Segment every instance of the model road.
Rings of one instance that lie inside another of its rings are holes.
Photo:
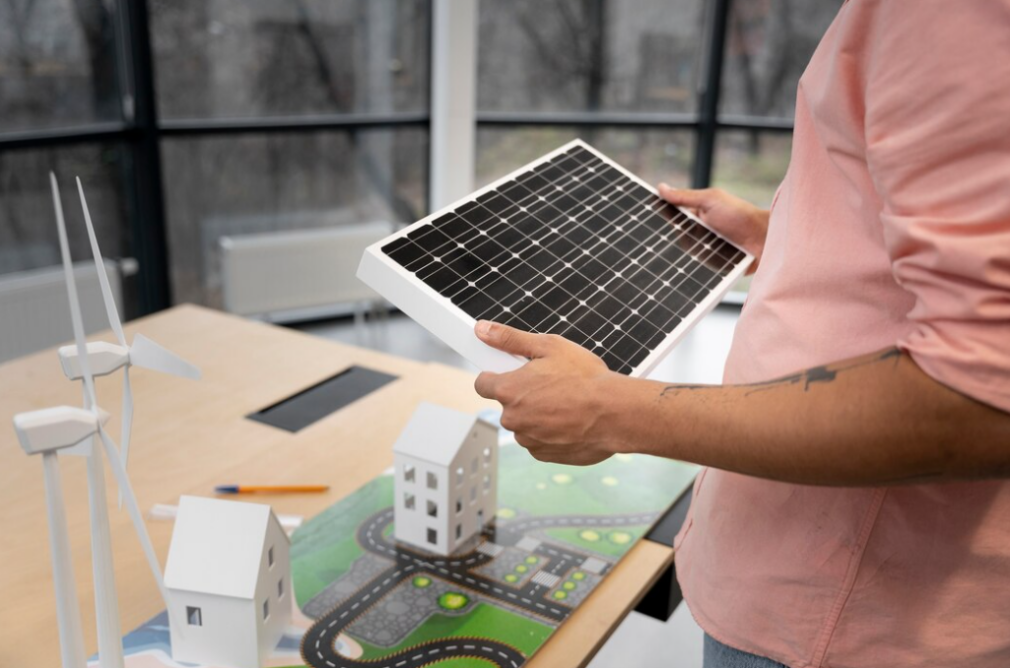
[[[361,661],[341,656],[334,648],[337,636],[358,617],[407,579],[420,575],[439,577],[487,597],[547,619],[556,626],[570,614],[571,608],[544,599],[543,587],[528,581],[520,588],[502,587],[499,582],[476,574],[473,570],[491,561],[492,557],[478,552],[446,557],[433,557],[395,546],[384,538],[383,532],[393,519],[393,509],[386,509],[375,514],[359,526],[356,539],[364,549],[393,560],[395,564],[379,574],[353,596],[322,616],[303,636],[301,651],[304,660],[315,668],[416,668],[439,660],[470,657],[490,661],[503,668],[518,668],[527,659],[522,653],[506,644],[483,638],[455,638],[428,642],[379,660]],[[513,546],[529,530],[565,526],[617,526],[650,523],[656,514],[629,514],[609,517],[565,516],[524,518],[507,523],[496,531],[496,543]],[[558,545],[541,545],[535,552],[551,556],[551,573],[564,573],[583,561],[587,556],[572,553]]]

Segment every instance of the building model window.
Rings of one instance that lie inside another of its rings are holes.
[[[266,620],[269,618],[269,599],[263,600],[263,619]]]
[[[274,550],[272,545],[268,550],[268,567],[272,568],[274,564]]]
[[[463,467],[459,467],[456,471],[456,481],[457,485],[462,485],[464,481],[464,471]]]
[[[427,541],[429,544],[436,545],[437,543],[437,531],[431,528],[427,528]]]
[[[429,517],[438,518],[438,506],[436,502],[429,500],[427,502],[427,513]]]
[[[409,465],[404,467],[403,471],[404,481],[411,483],[415,482],[416,473],[415,466]]]
[[[456,502],[456,513],[459,514],[461,513],[463,508],[463,504],[461,499],[457,499]]]
[[[278,599],[283,598],[284,594],[284,582],[283,578],[278,580],[277,586],[278,594]]]
[[[188,606],[186,608],[186,616],[188,624],[192,626],[202,626],[202,613],[201,608]]]
[[[436,474],[432,472],[427,472],[427,485],[428,489],[434,490],[438,490],[438,478]]]
[[[405,509],[411,510],[415,509],[415,494],[406,493],[404,496],[404,505]]]

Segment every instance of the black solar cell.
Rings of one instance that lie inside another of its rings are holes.
[[[381,247],[387,256],[475,319],[488,318],[530,331],[557,333],[599,354],[613,370],[629,374],[661,343],[669,333],[737,267],[746,254],[693,220],[587,148],[578,145]]]

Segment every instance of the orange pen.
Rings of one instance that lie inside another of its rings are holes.
[[[219,494],[271,493],[315,493],[324,492],[329,489],[329,485],[280,485],[276,486],[262,485],[222,485],[215,487],[215,492]]]

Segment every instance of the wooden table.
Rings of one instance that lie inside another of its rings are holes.
[[[136,404],[129,472],[141,507],[145,512],[156,503],[175,504],[181,494],[208,495],[216,483],[319,482],[332,486],[327,494],[268,497],[276,512],[312,516],[367,482],[392,464],[391,446],[419,401],[426,400],[469,412],[492,405],[472,392],[473,375],[445,366],[411,361],[192,306],[180,306],[126,325],[127,336],[138,330],[199,366],[204,378],[197,383],[135,368],[131,376]],[[0,597],[0,667],[58,667],[59,657],[41,461],[23,454],[10,421],[15,413],[61,404],[81,405],[80,385],[63,377],[54,349],[0,365]],[[641,540],[528,664],[531,668],[583,666],[673,560],[672,548]],[[246,419],[246,415],[327,378],[355,363],[399,376],[399,380],[294,434]],[[164,609],[126,513],[115,509],[113,477],[107,472],[112,533],[123,633]],[[96,651],[85,465],[81,457],[60,458],[76,578],[88,651]],[[98,401],[114,416],[108,431],[118,440],[122,377],[117,374],[97,381]],[[171,522],[148,522],[148,528],[162,565],[167,555],[172,527]],[[94,338],[113,339],[109,332]]]

